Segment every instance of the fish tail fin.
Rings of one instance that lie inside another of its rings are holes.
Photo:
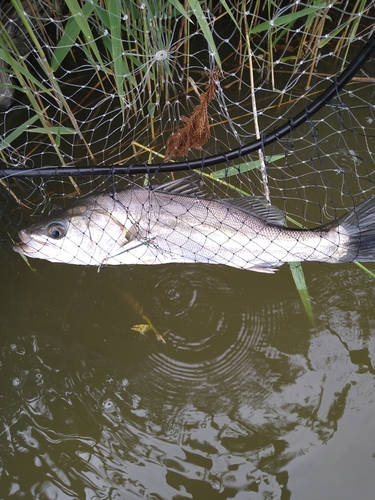
[[[344,216],[339,220],[336,226],[339,230],[343,229],[343,231],[349,238],[345,245],[347,251],[344,257],[339,261],[344,262],[356,261],[365,262],[375,262],[375,197],[372,197]]]

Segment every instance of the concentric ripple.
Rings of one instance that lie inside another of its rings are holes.
[[[155,289],[152,314],[163,320],[163,328],[168,328],[169,332],[165,338],[167,343],[162,348],[158,343],[140,367],[139,379],[147,384],[148,390],[154,399],[158,392],[163,398],[185,398],[186,393],[193,395],[199,399],[226,397],[230,395],[230,400],[247,397],[264,400],[271,389],[270,385],[265,376],[269,371],[268,354],[270,337],[277,337],[277,333],[282,326],[282,309],[278,302],[278,311],[274,311],[269,303],[256,302],[247,300],[245,291],[233,286],[229,280],[230,275],[227,271],[219,269],[204,271],[181,266],[178,279],[168,267],[161,271]]]

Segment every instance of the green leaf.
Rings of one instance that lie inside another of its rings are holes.
[[[13,130],[10,134],[2,139],[0,143],[0,151],[6,148],[17,138],[29,128],[29,126],[36,122],[39,118],[38,114],[33,116],[28,120],[20,125],[17,129]]]
[[[228,5],[226,1],[227,0],[220,0],[220,2],[221,4],[229,15],[232,21],[238,30],[240,31],[240,28],[232,12],[230,7]]]
[[[15,73],[18,78],[17,72],[24,75],[27,79],[43,90],[44,92],[48,93],[49,91],[40,81],[31,74],[27,67],[22,64],[12,57],[8,51],[0,48],[0,59],[3,59],[11,68],[11,72]]]
[[[87,44],[92,50],[95,55],[98,62],[101,66],[104,66],[103,62],[102,62],[99,50],[96,44],[95,39],[88,22],[88,17],[85,12],[83,8],[81,8],[77,0],[65,0],[66,3],[70,11],[73,16],[72,20],[77,24],[85,39]],[[86,4],[91,2],[87,2]]]
[[[72,128],[60,126],[55,126],[57,127],[50,127],[46,128],[40,127],[34,127],[29,129],[28,131],[30,132],[42,134],[46,134],[50,133],[59,135],[64,134],[75,134],[76,130]]]
[[[217,65],[221,68],[221,62],[216,45],[214,41],[210,27],[204,14],[200,4],[198,0],[188,0],[189,5],[191,9],[192,9],[204,36],[212,53],[214,54]]]
[[[148,109],[148,113],[151,118],[153,118],[155,114],[156,105],[152,103],[150,104],[148,104],[147,109]]]
[[[369,269],[359,262],[355,261],[354,263],[361,269],[371,276],[373,278],[375,278],[375,273],[374,273],[371,271]]]
[[[242,173],[247,172],[256,168],[260,167],[260,160],[256,160],[254,161],[248,162],[234,166],[231,166],[221,170],[211,173],[211,177],[215,179],[219,179],[223,178],[228,177]],[[275,155],[265,159],[267,163],[271,163],[276,161],[285,157],[285,155]]]
[[[191,22],[192,22],[190,16],[179,1],[180,0],[169,0],[169,2],[173,7],[174,5],[175,9],[187,19]]]
[[[52,56],[51,65],[52,70],[55,71],[57,70],[69,52],[76,41],[81,31],[81,29],[74,16],[68,20],[64,30],[64,33],[56,47]],[[95,6],[95,2],[94,1],[90,2],[86,2],[82,9],[82,14],[87,18],[90,16]]]
[[[313,326],[315,326],[315,319],[313,314],[312,307],[309,296],[303,271],[302,266],[300,262],[291,262],[289,264],[292,275],[298,292],[306,312]]]
[[[122,56],[123,50],[121,35],[121,3],[117,0],[108,0],[108,9],[111,37],[111,52],[114,68],[114,73],[117,92],[121,98],[124,94],[124,87],[123,83],[124,75],[124,61]]]
[[[321,9],[327,8],[327,3],[323,3],[312,7],[307,7],[300,11],[295,12],[283,15],[276,18],[272,20],[266,21],[255,26],[250,30],[250,34],[254,34],[269,30],[275,27],[285,26],[293,24],[297,19],[310,15]]]
[[[341,25],[335,30],[323,38],[323,39],[318,45],[319,48],[322,48],[340,33],[349,23],[350,22],[346,22]]]

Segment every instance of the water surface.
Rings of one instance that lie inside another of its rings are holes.
[[[3,284],[0,303],[1,353],[1,463],[0,498],[81,499],[271,499],[372,499],[375,487],[374,466],[375,441],[374,312],[375,281],[354,265],[309,264],[304,267],[317,325],[312,326],[303,308],[287,266],[271,276],[214,265],[126,266],[101,270],[33,261],[36,271],[31,271],[17,254],[3,244],[0,251]],[[144,321],[134,304],[140,305],[157,330],[165,335],[165,345],[150,331],[144,334],[131,329]]]

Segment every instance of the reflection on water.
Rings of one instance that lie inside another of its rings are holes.
[[[38,272],[33,274],[15,254],[5,248],[0,250],[8,290],[3,289],[0,307],[1,325],[1,375],[0,498],[81,499],[185,499],[328,499],[357,498],[369,500],[375,484],[371,469],[375,450],[374,427],[368,419],[375,405],[374,282],[353,266],[328,266],[312,264],[305,267],[318,324],[315,329],[310,326],[286,268],[272,277],[216,266],[164,266],[93,270],[38,262]],[[140,316],[122,296],[121,290],[135,298],[159,332],[168,331],[165,345],[151,333],[141,334],[132,330]],[[360,484],[342,472],[339,483],[324,477],[334,461],[335,469],[360,474]],[[350,443],[356,462],[343,459],[344,442]],[[356,438],[350,437],[353,427],[357,429]]]

